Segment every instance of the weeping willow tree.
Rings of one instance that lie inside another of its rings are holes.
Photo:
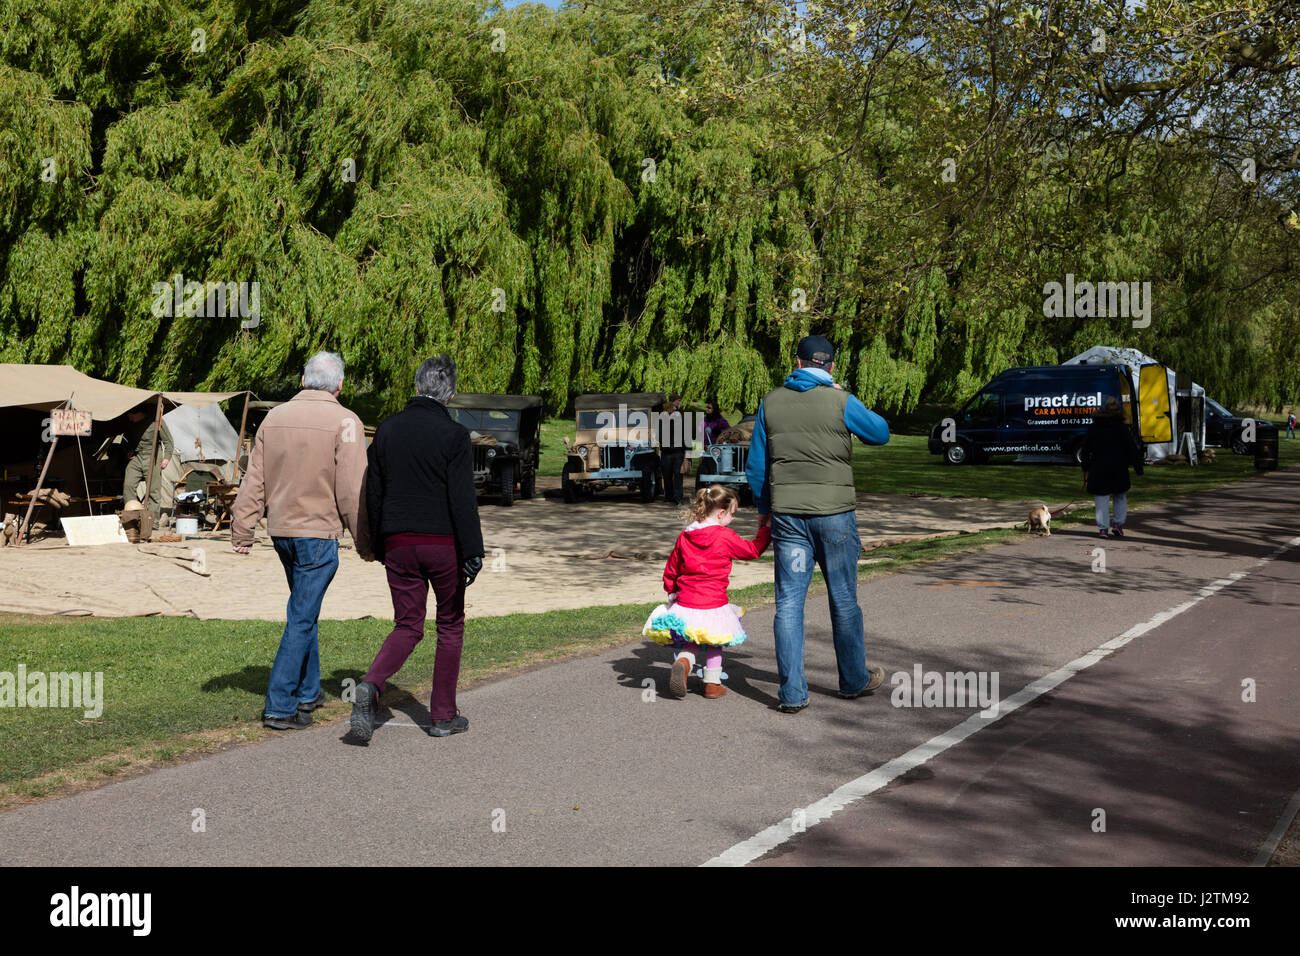
[[[341,351],[352,388],[374,392],[385,409],[401,405],[419,360],[441,350],[458,359],[463,390],[539,392],[554,412],[583,390],[673,390],[751,409],[788,368],[799,336],[817,330],[837,344],[837,371],[866,402],[887,411],[962,398],[1002,367],[1058,361],[1093,344],[1136,345],[1191,373],[1226,402],[1300,395],[1300,319],[1297,315],[1296,21],[1284,5],[1255,1],[1221,12],[1189,0],[1163,5],[993,3],[968,12],[934,0],[864,9],[837,0],[794,7],[768,0],[630,5],[600,0],[555,10],[533,4],[506,10],[482,0],[126,0],[98,6],[60,0],[0,1],[0,361],[70,362],[90,373],[157,388],[290,387],[311,351]],[[1067,274],[1153,283],[1153,326],[1043,316],[1043,284]],[[158,287],[175,282],[257,284],[259,318],[158,309]],[[1258,176],[1238,175],[1245,152]],[[1111,45],[1094,51],[1095,28]]]
[[[389,406],[400,401],[419,359],[443,349],[459,359],[464,390],[541,390],[557,408],[567,402],[573,379],[604,377],[599,352],[616,238],[633,210],[632,194],[615,171],[635,172],[633,101],[572,24],[542,7],[503,13],[475,3],[410,3],[207,4],[125,3],[94,9],[7,3],[0,15],[28,26],[7,37],[0,169],[6,176],[0,354],[10,361],[65,361],[129,384],[208,387],[278,381],[320,347],[342,351],[353,379],[391,392]],[[201,282],[258,283],[261,319],[256,325],[198,314],[157,315],[155,287],[176,277]],[[54,157],[56,176],[42,179],[44,157]]]
[[[709,5],[663,0],[651,4],[653,16],[679,44],[694,43],[703,67],[678,79],[678,91],[697,114],[763,128],[768,152],[799,158],[802,174],[771,178],[762,189],[795,192],[816,254],[799,265],[814,278],[808,313],[839,345],[857,391],[889,408],[908,409],[922,396],[943,401],[964,396],[1007,365],[1055,362],[1095,343],[1140,346],[1195,376],[1225,400],[1293,400],[1300,392],[1300,348],[1296,340],[1300,190],[1300,22],[1293,4],[1263,0],[1228,6],[1191,0],[1160,4],[994,2],[959,6],[935,0],[867,6],[834,0],[795,4],[778,0],[723,0]],[[1043,315],[1044,285],[1069,273],[1095,281],[1149,280],[1155,288],[1153,325],[1141,330],[1124,321],[1074,323]]]

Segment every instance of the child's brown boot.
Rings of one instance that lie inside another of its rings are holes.
[[[687,693],[687,681],[691,668],[691,659],[685,656],[680,656],[672,663],[668,692],[668,696],[680,699],[686,698]]]
[[[727,689],[720,683],[705,683],[704,688],[704,695],[706,699],[716,699],[722,697],[728,693]]]

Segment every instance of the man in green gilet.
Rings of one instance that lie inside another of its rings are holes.
[[[851,462],[853,436],[870,445],[883,445],[890,439],[887,423],[833,381],[834,349],[825,337],[814,335],[803,338],[798,345],[798,366],[780,386],[767,394],[758,412],[746,473],[762,523],[770,513],[775,561],[776,606],[774,632],[779,678],[779,710],[794,714],[808,705],[808,687],[804,670],[804,607],[814,565],[820,568],[827,585],[841,698],[851,699],[882,685],[884,668],[867,666],[861,610],[857,600],[857,561],[862,549],[856,519],[856,499]]]

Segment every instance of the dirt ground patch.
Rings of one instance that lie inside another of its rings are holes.
[[[643,504],[627,493],[608,492],[576,505],[565,505],[558,496],[557,479],[538,481],[544,495],[504,509],[491,498],[481,498],[480,511],[486,549],[485,567],[468,594],[468,617],[657,601],[662,597],[662,567],[682,526],[679,510],[660,501]],[[283,619],[288,588],[270,540],[262,532],[251,554],[239,555],[231,551],[228,534],[192,537],[181,544],[68,546],[58,537],[20,548],[0,548],[1,611],[43,614],[92,614],[102,616],[184,615],[207,619]],[[1024,522],[1030,503],[924,496],[858,495],[857,515],[865,548],[923,537],[1012,526]],[[392,608],[383,566],[362,561],[345,537],[338,572],[327,593],[321,615],[326,619],[391,618]],[[770,562],[735,562],[731,581],[736,588],[772,580]],[[732,527],[751,538],[757,527],[757,513],[746,508]]]

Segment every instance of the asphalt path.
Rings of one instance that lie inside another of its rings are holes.
[[[997,674],[1001,699],[1027,701],[932,754],[917,749],[966,726],[979,707],[893,707],[889,687],[854,701],[838,700],[825,597],[810,596],[807,619],[810,708],[794,716],[776,712],[770,607],[748,615],[749,642],[723,657],[731,694],[720,700],[664,699],[670,655],[659,646],[637,643],[478,686],[459,695],[471,732],[435,740],[418,728],[428,687],[404,686],[412,694],[366,748],[346,742],[346,722],[295,733],[0,815],[0,852],[7,865],[611,864],[679,865],[744,859],[766,832],[759,864],[1001,863],[1238,864],[1253,862],[1300,783],[1300,707],[1295,618],[1300,599],[1300,545],[1279,550],[1299,535],[1300,473],[1293,470],[1135,512],[1125,541],[1100,541],[1086,526],[962,556],[862,584],[869,659],[894,672],[953,671]],[[1041,695],[1024,690],[1082,659],[1089,664]],[[860,795],[842,793],[902,762],[910,769]],[[835,811],[821,818],[815,809],[837,793]],[[1246,678],[1255,680],[1255,701],[1241,699]],[[1097,809],[1106,811],[1106,831],[1095,831]],[[1126,635],[1124,646],[1092,653]]]

